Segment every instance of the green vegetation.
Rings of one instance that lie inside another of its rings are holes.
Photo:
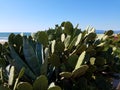
[[[83,31],[80,29],[78,29],[78,24],[75,28],[70,21],[66,21],[68,22],[63,22],[60,26],[56,25],[54,29],[50,29],[45,31],[40,31],[36,32],[34,36],[32,36],[26,37],[28,36],[15,35],[13,32],[9,37],[8,42],[4,44],[5,45],[0,44],[0,90],[35,90],[115,90],[115,86],[114,88],[112,84],[114,78],[120,78],[114,74],[119,73],[120,73],[120,49],[119,44],[120,40],[120,36],[118,33],[115,37],[113,30],[109,30],[104,33],[103,37],[100,38],[96,33],[94,28],[88,28]]]

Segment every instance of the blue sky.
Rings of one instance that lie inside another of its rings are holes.
[[[54,28],[54,25],[57,24],[61,24],[62,21],[71,21],[74,25],[79,24],[79,27],[83,29],[90,25],[96,29],[108,30],[109,29],[116,30],[120,30],[120,0],[0,0],[0,32],[35,32],[39,30],[44,30],[50,28]]]

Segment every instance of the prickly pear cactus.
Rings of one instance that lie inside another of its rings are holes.
[[[80,76],[84,75],[88,68],[89,68],[88,65],[82,65],[77,69],[73,70],[72,74],[72,78],[80,77]]]
[[[23,42],[23,39],[21,35],[19,34],[17,34],[14,38],[14,43],[18,46],[22,46]]]
[[[59,75],[62,77],[67,78],[67,79],[71,78],[72,74],[71,72],[61,72]]]
[[[114,33],[113,30],[109,30],[104,33],[104,34],[110,36]]]
[[[10,88],[2,86],[0,86],[0,90],[12,90]]]
[[[89,33],[87,36],[86,41],[88,41],[86,42],[95,40],[96,36],[97,36],[96,33]]]
[[[60,59],[58,55],[56,54],[52,54],[50,58],[49,57],[49,61],[53,66],[58,67],[60,64]]]
[[[75,69],[78,69],[82,64],[85,57],[86,53],[84,50],[81,55],[80,55],[76,64]]]
[[[37,41],[45,46],[49,45],[48,44],[48,36],[46,32],[42,31],[40,31],[39,33],[38,31],[37,37]]]
[[[11,86],[13,85],[15,73],[15,67],[13,66],[11,66],[10,71],[8,82],[8,85]]]
[[[55,86],[48,89],[49,90],[62,90],[59,86]]]
[[[2,44],[0,44],[0,55],[2,51]]]
[[[48,86],[48,81],[46,77],[47,76],[42,75],[40,76],[34,81],[33,86],[33,90],[47,90]]]
[[[19,84],[18,82],[17,89],[18,90],[33,90],[33,88],[31,84],[27,82],[20,82]],[[37,88],[36,90],[38,90]]]
[[[6,60],[4,58],[0,58],[0,67],[4,67],[5,68],[7,64],[6,65]]]
[[[64,23],[64,32],[69,35],[72,35],[74,30],[73,27],[72,23],[68,21]]]
[[[64,43],[60,41],[58,43],[57,41],[54,47],[55,52],[57,53],[57,52],[61,53],[60,52],[62,53],[64,51],[65,47]]]
[[[8,38],[8,42],[11,44],[14,44],[14,40],[15,34],[13,33],[11,33]]]
[[[102,57],[96,57],[95,61],[95,65],[100,66],[101,66],[105,65],[106,61],[107,60]]]
[[[69,65],[73,68],[71,69],[74,69],[78,59],[78,55],[74,54],[70,56],[69,55],[68,61]]]

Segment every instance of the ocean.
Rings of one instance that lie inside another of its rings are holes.
[[[0,32],[0,41],[8,41],[8,38],[11,33],[18,34],[22,34],[28,36],[32,34],[29,32],[21,32],[23,33],[19,32]]]
[[[11,33],[17,34],[21,34],[21,32],[0,32],[0,41],[8,41],[8,38]],[[96,30],[96,33],[98,34],[102,34],[106,31],[104,30]],[[27,36],[31,35],[31,32],[23,32],[22,31],[23,35],[27,35]],[[120,33],[120,30],[117,30],[113,32],[116,33],[114,34]]]

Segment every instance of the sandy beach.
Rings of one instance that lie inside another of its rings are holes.
[[[3,44],[8,41],[4,40],[0,40],[0,43]]]

